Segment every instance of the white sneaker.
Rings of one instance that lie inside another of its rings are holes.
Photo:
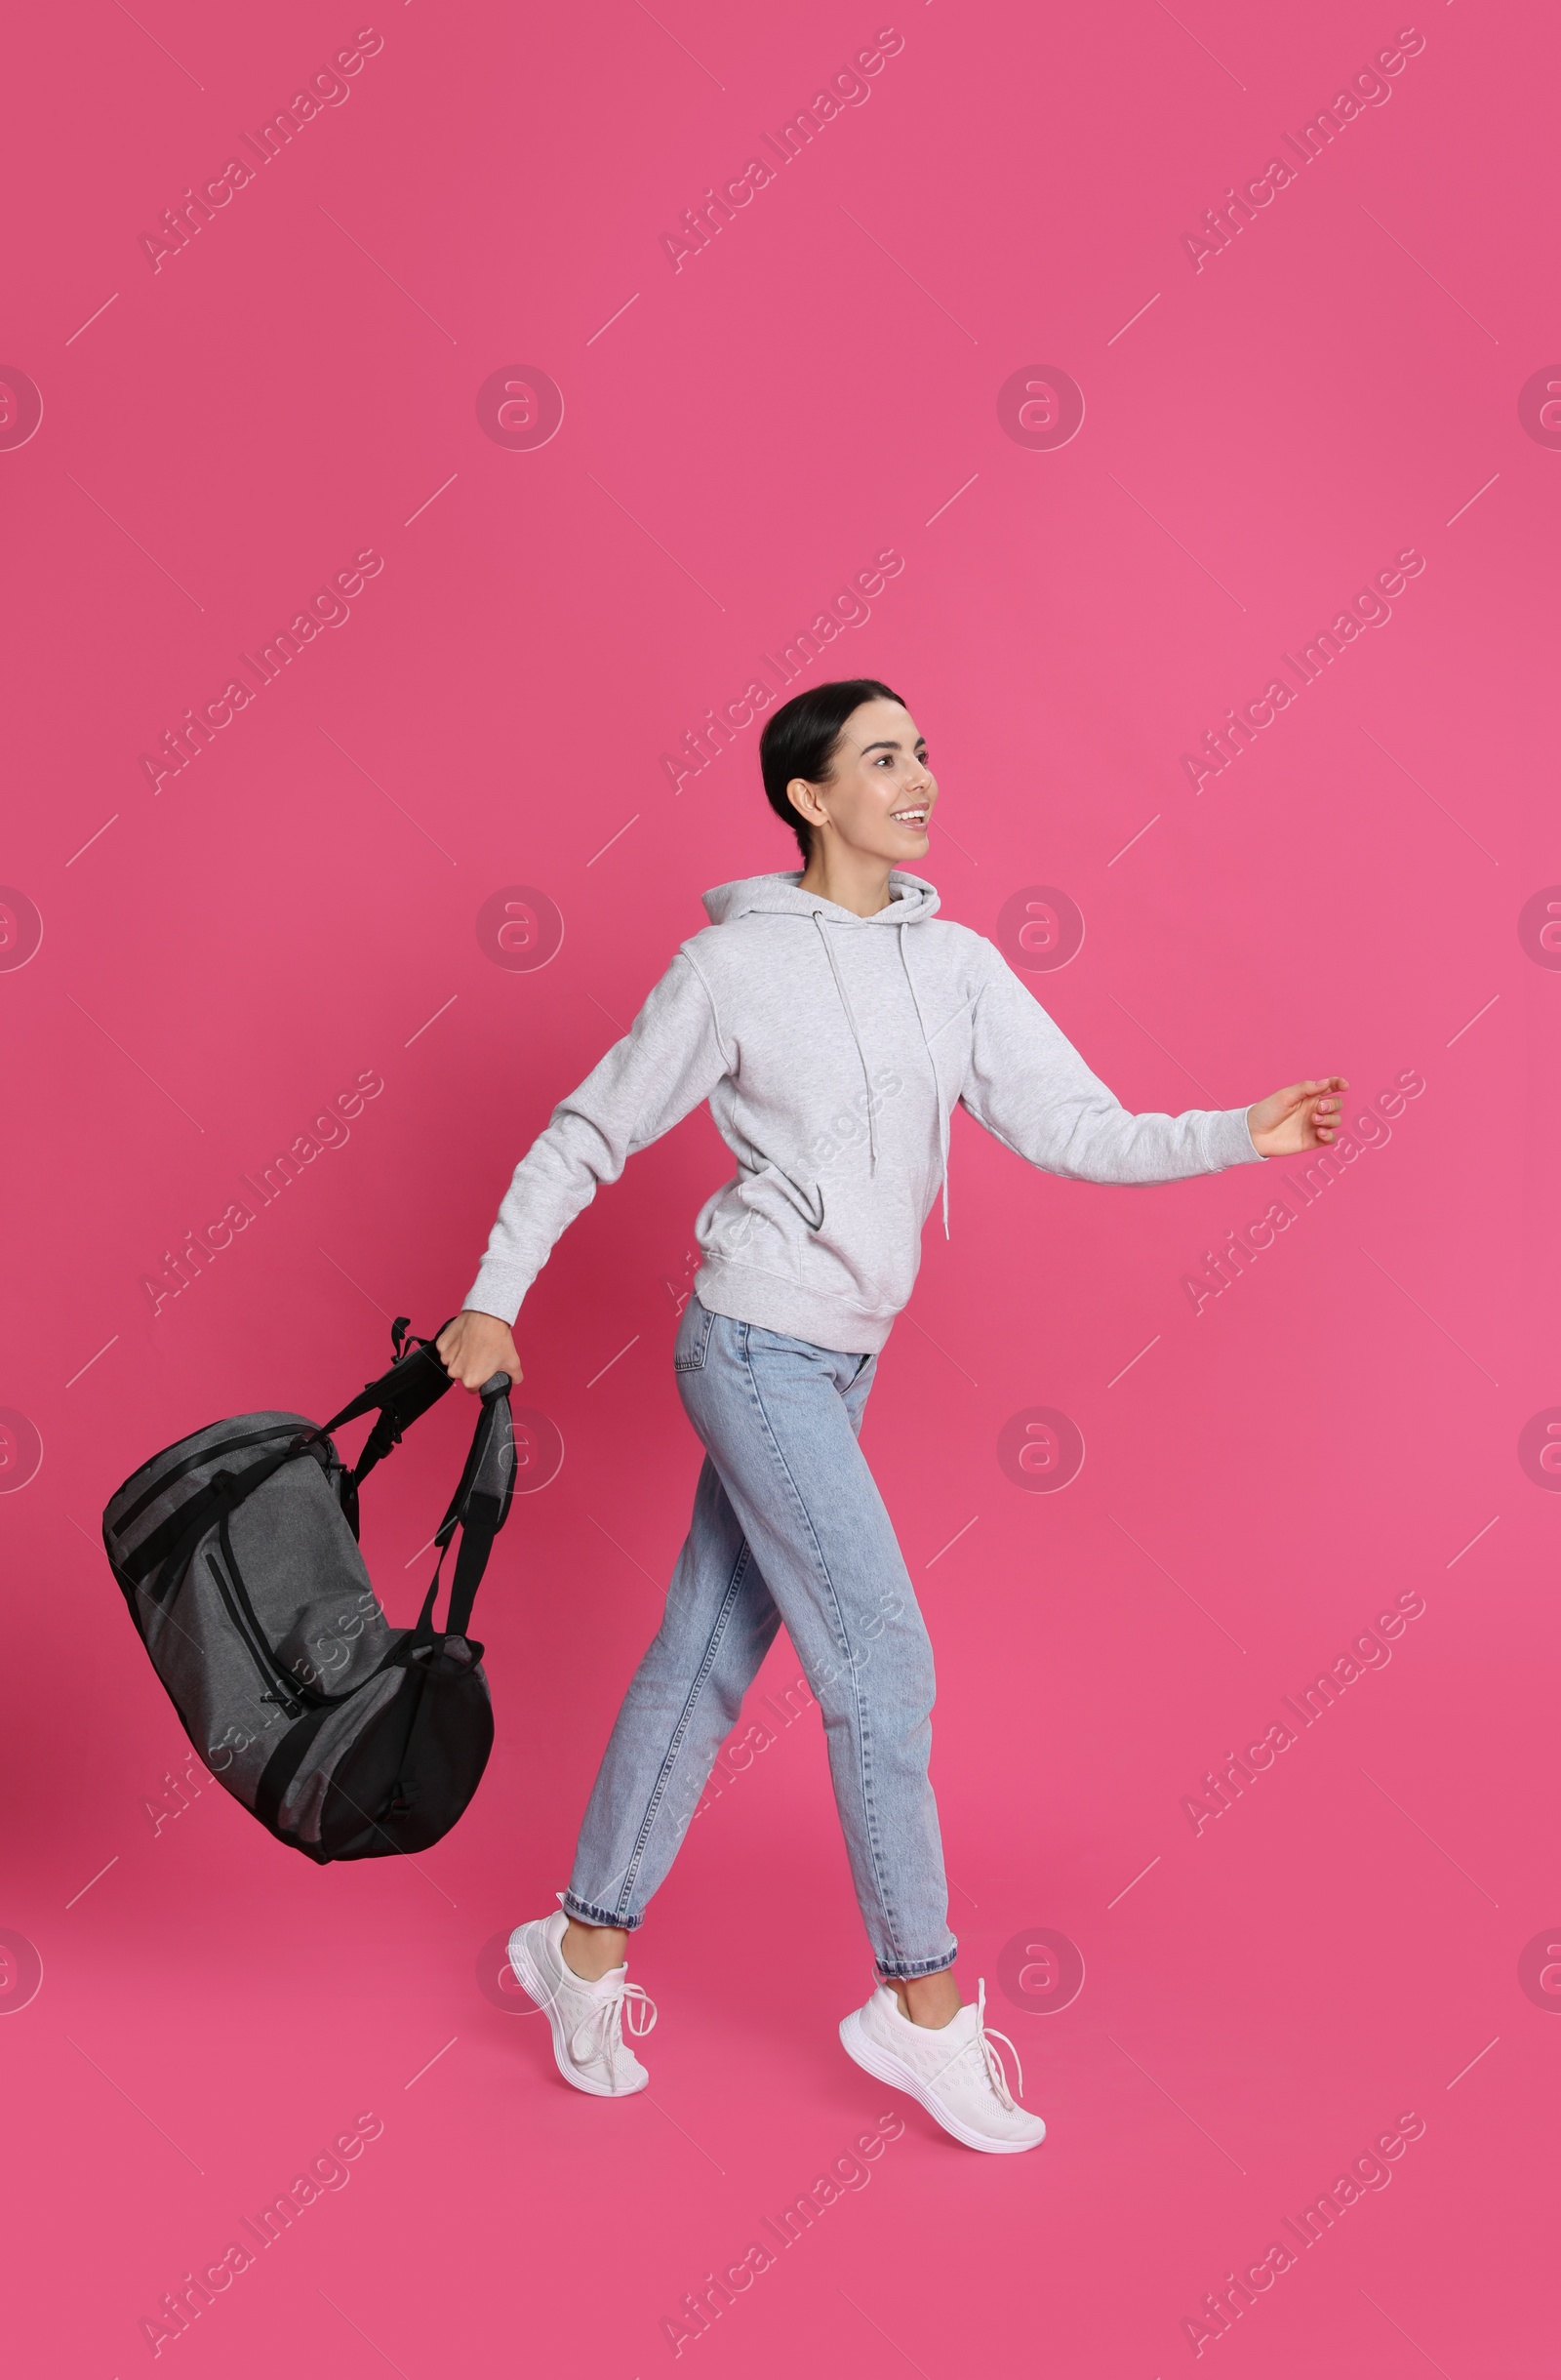
[[[1021,2091],[1023,2077],[1013,2041],[984,2026],[984,1984],[980,1981],[976,2004],[965,2003],[947,2027],[917,2027],[901,2013],[896,1993],[882,1984],[866,2004],[841,2021],[840,2037],[849,2057],[877,2078],[909,2092],[956,2139],[972,2149],[998,2154],[1017,2154],[1038,2146],[1045,2136],[1045,2121],[1019,2106],[1007,2083],[1003,2062],[991,2043],[1001,2040],[1014,2055]]]
[[[575,1974],[563,1959],[560,1946],[569,1919],[563,1912],[516,1926],[509,1939],[508,1954],[512,1969],[531,1998],[549,2015],[556,2065],[565,2078],[582,2092],[605,2096],[629,2095],[647,2087],[649,2074],[622,2038],[624,2017],[631,2036],[642,2037],[655,2027],[657,2008],[642,1988],[627,1982],[627,1965],[620,1965],[592,1983]]]

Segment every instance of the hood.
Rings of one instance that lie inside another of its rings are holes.
[[[713,888],[702,895],[702,904],[713,925],[724,923],[751,914],[789,914],[807,918],[821,912],[830,923],[868,927],[911,925],[937,913],[941,899],[935,887],[906,871],[891,869],[889,884],[892,898],[883,909],[865,918],[800,887],[801,870],[761,874]]]

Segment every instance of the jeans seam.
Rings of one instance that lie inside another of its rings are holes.
[[[620,1891],[620,1908],[629,1902],[645,1853],[702,1689],[714,1665],[727,1625],[751,1557],[751,1549],[744,1535],[726,1593],[714,1620],[701,1663],[691,1685],[652,1792],[637,1838],[625,1867]]]
[[[887,1980],[910,1981],[948,1970],[957,1961],[958,1944],[945,1957],[931,1961],[912,1962],[907,1965],[896,1968],[886,1967],[879,1961],[879,1972]]]
[[[856,1665],[850,1655],[850,1634],[845,1625],[837,1593],[805,1502],[771,1423],[752,1365],[747,1323],[741,1325],[741,1353],[750,1391],[771,1448],[800,1513],[817,1568],[826,1588],[852,1678],[852,1690],[857,1702],[861,1787],[867,1831],[867,1846],[877,1898],[891,1947],[898,1951],[898,1927],[880,1866],[877,1820],[869,1783],[867,1715],[857,1680]]]
[[[643,1920],[622,1912],[610,1913],[597,1904],[586,1901],[567,1889],[562,1899],[566,1915],[576,1916],[587,1923],[609,1926],[625,1931],[632,1930]]]

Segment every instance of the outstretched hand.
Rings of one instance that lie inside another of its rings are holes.
[[[498,1372],[506,1372],[513,1383],[521,1382],[523,1375],[510,1326],[500,1318],[472,1310],[463,1310],[446,1326],[435,1342],[436,1351],[453,1379],[475,1393]]]
[[[1299,1081],[1251,1106],[1247,1111],[1248,1127],[1255,1146],[1262,1156],[1288,1156],[1334,1141],[1341,1126],[1341,1094],[1347,1087],[1346,1078],[1335,1077]]]

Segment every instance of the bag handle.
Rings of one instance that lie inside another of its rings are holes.
[[[343,1504],[356,1530],[357,1492],[369,1472],[399,1443],[404,1432],[441,1397],[454,1383],[434,1350],[439,1332],[429,1339],[413,1337],[408,1353],[409,1317],[398,1315],[390,1326],[396,1360],[388,1371],[370,1383],[334,1417],[309,1435],[313,1440],[329,1436],[348,1422],[376,1409],[380,1418],[368,1435],[355,1467],[343,1478]]]
[[[461,1536],[443,1634],[465,1636],[475,1598],[490,1557],[494,1541],[509,1513],[516,1469],[510,1397],[511,1382],[507,1373],[498,1372],[480,1390],[481,1409],[462,1474],[434,1539],[440,1555],[413,1635],[413,1652],[433,1644],[435,1636],[432,1616],[445,1555],[459,1526]]]

